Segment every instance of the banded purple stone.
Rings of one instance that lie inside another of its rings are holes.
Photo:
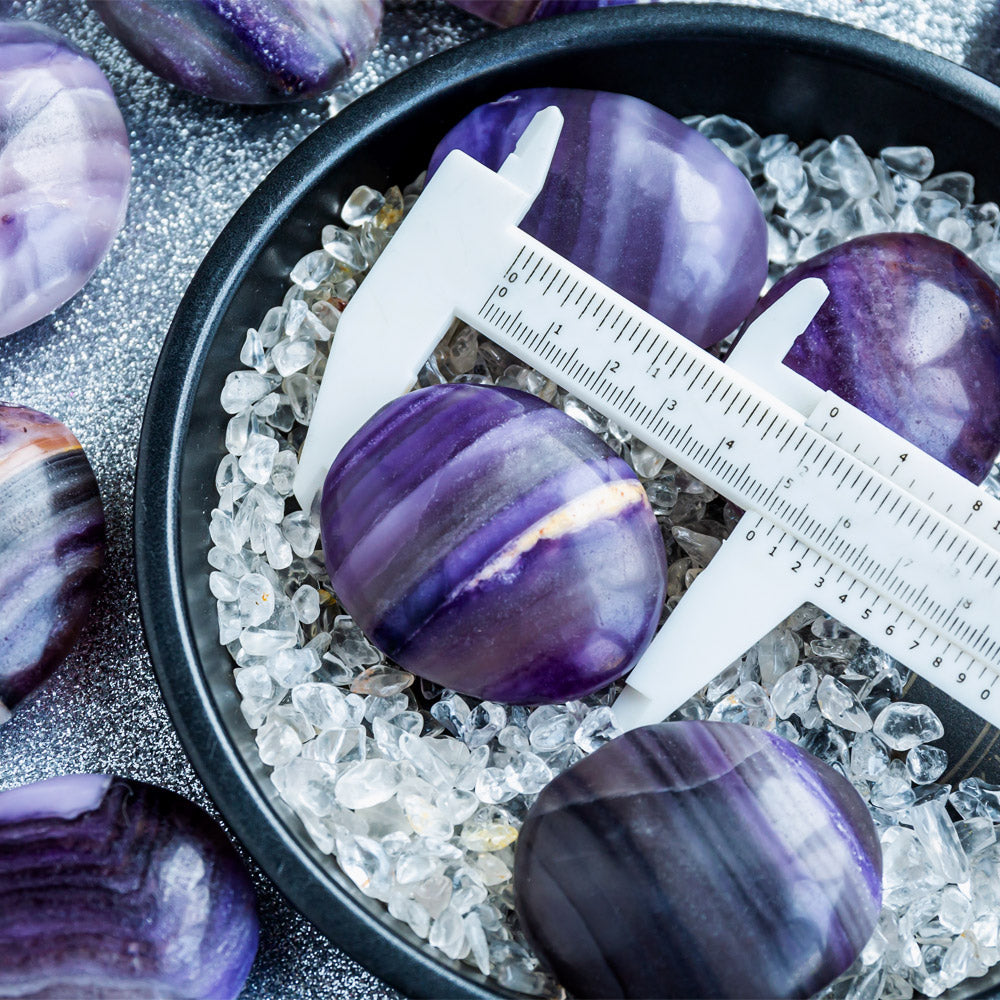
[[[368,57],[377,42],[382,16],[383,0],[135,0],[87,0],[116,38],[148,69],[177,86],[209,98],[243,104],[266,104],[304,100],[330,91]]]
[[[804,998],[816,993],[852,964],[875,928],[881,905],[881,852],[877,833],[866,806],[851,784],[828,766],[787,741],[765,731],[732,724],[688,721],[642,728],[620,736],[554,779],[542,792],[526,818],[518,842],[514,878],[517,914],[529,941],[571,995],[583,998]]]
[[[42,25],[20,21],[0,21],[0,337],[10,335],[49,314],[83,287],[107,253],[124,220],[128,201],[131,162],[126,128],[108,82],[96,64],[58,33]]]
[[[49,676],[71,651],[96,596],[105,552],[105,522],[97,482],[79,442],[65,425],[33,409],[0,404],[0,719]]]
[[[662,537],[643,488],[627,465],[591,432],[560,411],[518,390],[468,385],[438,385],[411,393],[386,405],[345,446],[330,469],[323,491],[321,517],[324,555],[336,595],[376,645],[408,671],[460,692],[510,703],[558,702],[581,697],[626,673],[653,636],[664,598],[666,561]]]
[[[986,478],[1000,449],[1000,290],[984,271],[956,247],[922,234],[887,233],[859,238],[829,250],[797,266],[773,286],[751,315],[751,320],[806,277],[820,277],[830,289],[830,297],[785,357],[785,363],[824,390],[828,389],[976,484]]]
[[[579,11],[630,5],[637,3],[650,2],[650,0],[448,0],[452,5],[499,26],[506,27]]]
[[[708,347],[734,331],[755,303],[767,273],[767,228],[756,198],[746,178],[711,141],[655,106],[631,96],[585,90],[541,88],[514,92],[472,111],[442,139],[430,160],[429,177],[451,149],[459,148],[494,170],[500,166],[535,113],[550,105],[558,106],[566,119],[546,182],[520,227],[699,345]]]
[[[137,781],[102,774],[76,774],[0,792],[0,996],[147,997],[229,1000],[238,996],[256,954],[258,935],[255,893],[242,861],[216,822],[201,809],[172,792]]]

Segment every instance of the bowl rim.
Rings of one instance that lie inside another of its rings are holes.
[[[516,59],[544,59],[546,53],[570,46],[583,52],[606,43],[609,19],[614,19],[616,42],[641,41],[654,33],[670,40],[748,37],[872,70],[942,96],[1000,127],[1000,88],[954,62],[875,32],[801,13],[722,4],[674,3],[580,12],[498,32],[435,55],[361,97],[308,136],[272,170],[235,213],[204,258],[185,293],[166,336],[150,386],[139,443],[134,496],[134,554],[141,621],[155,674],[180,741],[217,808],[246,849],[296,909],[373,973],[410,996],[487,998],[522,995],[476,983],[405,939],[326,875],[263,793],[213,703],[194,640],[181,579],[180,534],[180,473],[195,397],[207,354],[232,298],[257,257],[300,200],[351,151],[394,125],[428,97],[440,96]]]

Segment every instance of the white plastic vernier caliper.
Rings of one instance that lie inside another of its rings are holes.
[[[419,369],[457,316],[746,510],[735,531],[696,580],[633,670],[614,708],[624,729],[660,721],[805,601],[811,601],[994,724],[1000,724],[1000,503],[835,395],[821,391],[781,362],[827,296],[819,279],[803,280],[756,320],[724,364],[517,228],[546,178],[563,121],[559,110],[549,108],[537,114],[497,173],[456,150],[446,158],[342,315],[300,461],[294,492],[304,509],[309,509],[336,454],[352,434],[381,406],[413,386]]]

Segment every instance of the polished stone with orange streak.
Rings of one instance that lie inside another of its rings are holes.
[[[654,634],[664,596],[666,563],[662,538],[644,490],[629,467],[588,430],[561,411],[517,390],[468,385],[440,385],[414,392],[387,405],[348,442],[332,466],[325,485],[322,504],[323,550],[337,597],[376,644],[406,669],[462,693],[514,703],[555,702],[580,697],[607,684],[628,670]]]
[[[31,408],[0,404],[0,718],[46,679],[68,655],[88,614],[96,593],[105,551],[104,515],[96,479],[79,442],[65,425]]]

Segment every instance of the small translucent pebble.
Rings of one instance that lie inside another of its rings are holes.
[[[947,811],[945,797],[937,796],[910,807],[909,816],[915,832],[926,850],[929,860],[945,881],[959,884],[968,880],[970,872],[969,863],[954,824]]]
[[[341,216],[345,224],[349,226],[358,226],[364,223],[372,221],[384,203],[384,198],[379,192],[365,185],[361,185],[350,194],[341,209]]]
[[[809,663],[805,663],[778,677],[771,694],[771,701],[779,718],[786,719],[793,714],[803,715],[811,705],[818,686],[818,678],[815,668]]]
[[[885,744],[877,737],[870,732],[865,732],[858,735],[851,744],[850,765],[852,774],[866,780],[875,780],[885,773],[889,765],[889,752]]]
[[[926,705],[898,702],[889,705],[881,711],[874,723],[874,733],[893,750],[904,751],[941,738],[944,734],[943,725],[935,713]]]
[[[332,257],[339,261],[354,271],[360,271],[365,268],[366,262],[356,238],[352,233],[338,226],[332,225],[326,225],[322,231],[322,241],[324,250]]]
[[[297,285],[308,292],[314,290],[333,273],[337,261],[324,250],[318,250],[310,253],[299,260],[293,268],[289,277]]]
[[[909,751],[906,758],[907,771],[915,784],[929,784],[935,782],[946,771],[948,760],[946,751],[940,748],[926,745],[918,745]]]
[[[872,728],[872,720],[854,692],[844,684],[830,675],[826,675],[820,684],[817,693],[817,703],[823,715],[841,729],[858,733],[864,732]]]
[[[881,152],[880,158],[891,170],[916,180],[921,181],[929,177],[934,167],[934,156],[930,149],[924,146],[909,146],[901,147],[885,147]]]

